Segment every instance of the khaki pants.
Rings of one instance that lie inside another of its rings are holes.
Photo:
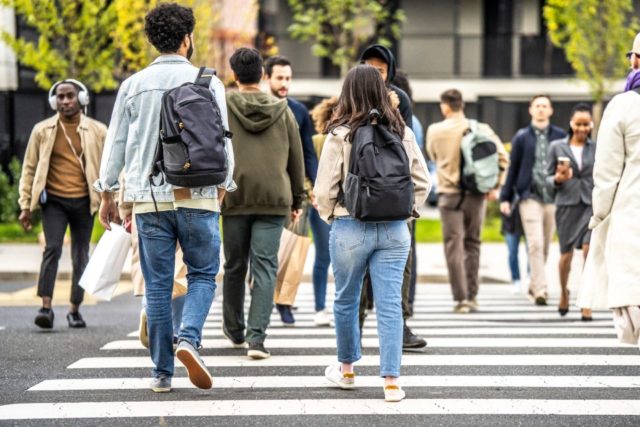
[[[484,195],[467,194],[458,209],[462,194],[452,194],[440,193],[438,200],[438,206],[441,218],[445,255],[454,301],[471,300],[476,298],[479,287],[480,236],[486,209],[486,200]]]
[[[545,270],[545,266],[549,251],[549,246],[555,230],[555,205],[551,204],[544,204],[533,199],[526,199],[519,202],[519,210],[528,248],[529,261],[531,272],[531,279],[529,287],[529,291],[534,297],[543,296],[547,297],[547,282]]]

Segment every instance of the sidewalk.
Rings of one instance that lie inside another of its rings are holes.
[[[37,244],[0,244],[0,280],[37,280],[42,254],[43,247]],[[447,283],[448,279],[442,244],[438,243],[431,244],[423,243],[417,245],[418,267],[418,283]],[[482,245],[481,256],[480,276],[483,283],[510,283],[510,275],[507,263],[507,249],[505,244],[499,243],[487,243]],[[557,264],[559,257],[559,249],[557,244],[552,244],[547,269],[547,276],[550,280],[549,289],[554,291],[559,288],[558,281]],[[65,244],[60,264],[58,278],[69,280],[71,273],[70,250],[69,246]],[[579,274],[574,274],[581,271],[582,265],[581,252],[575,253],[570,286],[572,290],[579,279]],[[304,272],[304,281],[310,282],[313,267],[314,249],[312,244],[309,250]],[[521,245],[520,251],[521,271],[526,284],[526,259],[525,246]],[[130,279],[130,261],[126,260],[123,272],[123,279]],[[333,280],[330,268],[329,281]]]

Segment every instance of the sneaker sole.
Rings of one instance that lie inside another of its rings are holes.
[[[170,392],[171,390],[171,388],[159,387],[152,387],[151,390],[156,393],[163,393]]]
[[[210,389],[212,386],[212,377],[207,369],[190,350],[183,348],[178,348],[176,351],[176,356],[185,367],[187,369],[188,377],[192,384],[201,389]]]
[[[248,357],[252,359],[257,360],[266,359],[270,357],[270,354],[266,353],[256,350],[249,350],[247,354]]]
[[[325,374],[325,378],[333,384],[344,390],[352,390],[356,388],[355,383],[349,384],[343,383],[332,378],[326,375]]]
[[[391,396],[387,397],[385,394],[385,402],[399,402],[405,398],[407,394],[403,393],[401,395],[397,396]]]

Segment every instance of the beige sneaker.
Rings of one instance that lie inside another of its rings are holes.
[[[453,308],[454,313],[461,314],[466,314],[470,313],[471,309],[467,301],[465,300],[458,302],[458,304]]]
[[[145,309],[143,308],[140,313],[139,328],[139,340],[145,348],[149,348],[149,341],[147,325],[147,317]]]
[[[475,312],[479,310],[478,309],[479,306],[476,298],[470,299],[467,303],[469,307],[471,312]]]
[[[405,392],[397,385],[388,385],[384,387],[385,401],[388,402],[399,402],[405,398]]]

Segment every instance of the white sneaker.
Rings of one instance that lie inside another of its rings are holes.
[[[518,280],[514,280],[512,284],[512,289],[511,293],[515,295],[523,293],[522,292],[521,282]]]
[[[332,319],[330,313],[329,314],[326,310],[317,311],[314,317],[314,322],[315,326],[329,326],[331,325],[331,321]]]
[[[355,373],[342,373],[340,369],[340,364],[332,364],[326,368],[325,373],[325,378],[342,389],[355,389]]]
[[[405,392],[399,386],[395,385],[388,385],[384,387],[385,401],[388,402],[399,402],[405,398]]]

